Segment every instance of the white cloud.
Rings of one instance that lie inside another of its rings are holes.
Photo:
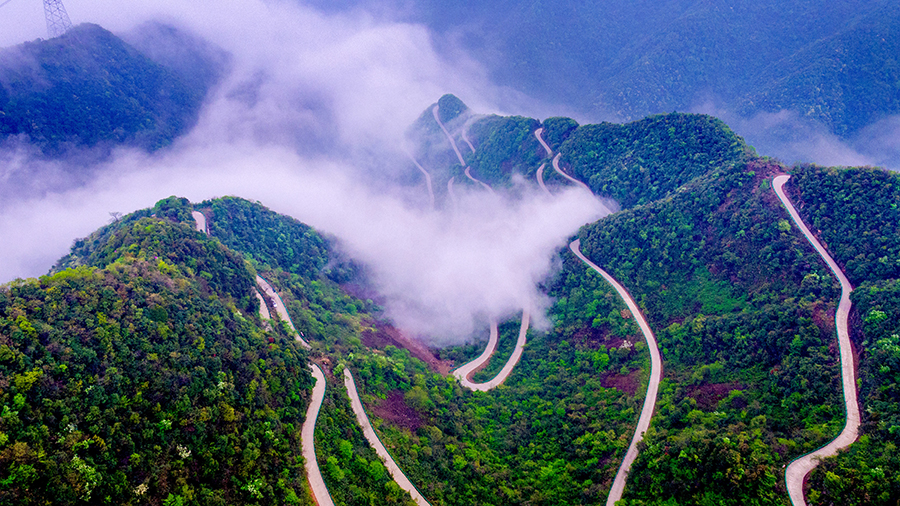
[[[427,30],[420,26],[373,19],[362,12],[329,16],[291,2],[150,2],[74,1],[65,2],[74,21],[92,21],[113,31],[124,31],[152,17],[162,16],[224,48],[232,55],[233,71],[204,108],[198,126],[171,148],[151,156],[123,149],[93,171],[97,176],[81,187],[0,204],[0,281],[43,274],[77,239],[109,221],[109,212],[132,212],[173,194],[196,201],[226,194],[256,200],[340,238],[350,253],[368,265],[388,301],[386,311],[402,328],[442,342],[466,336],[487,317],[509,317],[525,307],[540,312],[547,304],[534,286],[551,272],[556,251],[579,226],[602,216],[606,209],[589,193],[570,189],[551,198],[541,194],[510,197],[460,189],[457,211],[425,211],[397,192],[374,186],[384,174],[401,169],[387,166],[393,158],[403,132],[426,107],[446,92],[454,92],[476,110],[494,113],[511,94],[490,84],[481,68],[461,53],[435,51]],[[16,171],[48,170],[48,164],[22,161],[20,153],[6,155],[17,160]],[[373,151],[388,157],[368,157]]]

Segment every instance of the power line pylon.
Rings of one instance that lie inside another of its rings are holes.
[[[44,9],[48,33],[51,38],[54,38],[64,34],[67,31],[72,28],[72,24],[65,8],[60,0],[43,0]]]

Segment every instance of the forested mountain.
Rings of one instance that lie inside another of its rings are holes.
[[[328,10],[359,6],[422,23],[436,31],[439,44],[461,45],[481,59],[499,82],[534,96],[566,105],[594,117],[612,117],[627,121],[653,114],[690,110],[708,101],[741,115],[788,110],[822,125],[843,138],[884,117],[900,113],[900,67],[895,56],[900,53],[900,5],[891,0],[839,1],[825,2],[802,0],[677,0],[616,2],[611,0],[591,2],[537,0],[532,2],[503,1],[474,4],[462,1],[320,0],[313,2]]]
[[[340,253],[338,241],[255,203],[231,196],[194,204],[173,196],[80,239],[47,277],[10,283],[0,291],[0,504],[103,502],[121,504],[310,504],[299,448],[299,429],[309,397],[308,359],[324,368],[328,388],[316,432],[316,457],[336,505],[409,503],[363,438],[341,381],[343,369],[351,369],[378,436],[430,504],[603,504],[634,430],[649,378],[649,355],[633,316],[609,284],[566,249],[559,251],[560,269],[540,285],[553,300],[548,331],[529,330],[522,358],[503,385],[486,393],[469,391],[446,370],[480,354],[483,341],[436,350],[412,345],[371,300],[356,298],[348,289],[366,285],[365,271]],[[900,497],[898,368],[900,364],[897,232],[900,179],[880,169],[834,169],[811,166],[786,167],[756,154],[721,121],[704,115],[665,114],[625,124],[580,125],[572,119],[478,116],[455,97],[445,96],[436,104],[443,131],[430,107],[409,132],[420,143],[412,154],[428,169],[473,191],[487,191],[464,175],[464,169],[497,192],[522,191],[559,153],[559,167],[623,209],[578,231],[582,251],[627,288],[657,335],[665,371],[653,417],[625,487],[623,504],[788,504],[783,466],[830,441],[845,423],[833,312],[840,290],[834,276],[798,231],[771,189],[772,176],[790,172],[789,195],[856,286],[851,322],[863,416],[860,440],[813,471],[806,495],[811,504],[896,504]],[[296,330],[313,345],[306,351],[279,320],[263,321],[254,292],[257,273],[278,289]],[[520,322],[501,322],[497,352],[475,381],[494,375],[511,354]],[[548,193],[572,183],[545,168]],[[204,213],[210,236],[194,230],[192,212]],[[548,154],[534,135],[539,127],[553,154]],[[461,147],[462,166],[446,135]],[[424,178],[412,164],[410,182]]]
[[[183,40],[188,36],[155,24],[131,35],[138,42],[152,40],[153,47],[149,57],[98,25],[82,24],[58,38],[29,42],[0,51],[0,140],[21,134],[48,155],[58,155],[70,148],[125,144],[153,150],[166,146],[194,125],[206,93],[221,74],[225,58],[213,49],[181,44],[181,55],[165,50],[164,41]],[[167,67],[151,58],[173,66]]]

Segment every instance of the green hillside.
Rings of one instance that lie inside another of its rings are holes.
[[[810,498],[826,498],[834,503],[890,504],[900,497],[900,477],[895,472],[897,436],[891,430],[897,413],[892,367],[894,299],[897,175],[878,169],[824,169],[813,167],[785,167],[757,156],[720,121],[705,116],[676,114],[656,116],[625,125],[607,124],[578,126],[555,117],[543,124],[546,139],[562,153],[563,163],[600,195],[614,197],[627,209],[581,229],[582,250],[621,281],[638,301],[660,341],[665,374],[654,419],[625,490],[627,504],[689,504],[788,504],[781,466],[831,440],[841,429],[844,421],[833,315],[840,289],[832,275],[790,221],[771,189],[771,178],[782,171],[796,174],[787,187],[808,219],[859,287],[854,294],[857,310],[855,346],[859,347],[861,398],[865,409],[863,436],[846,457],[834,458],[813,474]],[[640,340],[626,324],[593,274],[566,252],[563,270],[548,287],[556,298],[554,330],[545,336],[535,336],[526,349],[526,355],[497,397],[579,369],[577,356],[557,362],[557,370],[545,377],[532,368],[572,346],[586,345],[611,357],[609,342],[616,335]],[[609,462],[589,475],[575,454],[555,454],[531,440],[545,458],[555,455],[566,463],[560,488],[513,486],[506,495],[469,496],[490,503],[568,504],[601,502],[610,481]],[[516,166],[519,173],[533,179],[536,163],[549,161],[531,138],[507,134],[516,118],[489,118],[474,122],[469,132],[477,151],[470,160],[495,156],[515,161],[517,152],[530,153],[533,161]],[[495,152],[485,140],[502,136],[510,143]],[[553,458],[530,463],[545,474],[553,467]],[[462,348],[445,355],[473,357],[481,350]],[[594,414],[610,429],[612,412]],[[515,336],[500,341],[500,358]],[[510,173],[488,180],[501,187]],[[427,483],[449,471],[422,476]],[[528,476],[513,463],[513,476]],[[592,483],[605,492],[590,496]],[[839,485],[844,477],[857,488]],[[557,403],[563,410],[573,398]]]
[[[530,329],[522,359],[502,386],[487,393],[468,391],[446,371],[480,354],[482,341],[436,350],[410,346],[374,303],[349,293],[371,293],[362,269],[340,253],[334,241],[302,223],[235,196],[195,203],[172,196],[79,239],[48,276],[0,287],[0,504],[99,502],[121,504],[310,504],[298,440],[312,382],[306,365],[310,359],[324,368],[328,389],[316,431],[316,457],[336,505],[409,504],[362,437],[341,382],[343,368],[351,368],[376,432],[413,483],[433,505],[506,504],[560,505],[604,503],[633,432],[649,380],[649,353],[633,317],[610,286],[566,249],[559,252],[559,270],[540,284],[552,301],[549,330]],[[538,164],[551,162],[532,133],[539,126],[567,169],[602,196],[618,200],[624,210],[585,226],[576,234],[586,255],[620,281],[635,299],[659,340],[664,372],[654,416],[626,485],[623,504],[788,504],[783,466],[830,441],[842,428],[844,417],[833,312],[841,290],[830,271],[792,223],[770,187],[774,174],[792,173],[787,189],[807,223],[815,230],[856,285],[851,322],[863,416],[860,439],[847,451],[827,460],[809,477],[809,504],[896,504],[900,497],[898,368],[900,363],[897,232],[900,178],[883,170],[786,167],[755,154],[719,120],[701,115],[668,114],[625,124],[578,125],[567,118],[476,117],[459,102],[444,97],[450,134],[462,142],[464,131],[476,150],[465,155],[474,172],[501,192],[532,184]],[[313,345],[303,350],[284,323],[262,321],[253,289],[259,273],[279,291],[295,328]],[[461,169],[448,143],[436,142],[436,124],[429,108],[410,134],[428,145],[421,152],[449,179]],[[498,352],[477,380],[495,374],[511,351],[519,321],[501,322]],[[194,231],[192,211],[205,213],[211,236]],[[547,181],[552,194],[570,183],[555,175]]]
[[[57,38],[30,42],[0,51],[0,140],[21,134],[47,154],[57,155],[72,147],[89,147],[105,144],[125,144],[153,150],[166,146],[194,125],[211,79],[184,79],[173,71],[156,63],[111,33],[96,25],[84,24]]]
[[[118,229],[99,253],[97,264],[69,269],[39,279],[16,282],[0,291],[0,401],[4,406],[0,426],[0,504],[255,504],[261,502],[308,503],[298,434],[312,383],[306,364],[306,353],[290,335],[265,329],[257,316],[258,307],[250,289],[253,277],[241,257],[183,224],[146,216]]]

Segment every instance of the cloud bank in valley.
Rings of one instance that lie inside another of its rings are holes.
[[[368,265],[387,300],[386,311],[403,328],[442,342],[464,338],[488,318],[510,317],[525,307],[540,312],[547,304],[534,285],[551,273],[555,252],[578,227],[609,212],[589,193],[570,189],[552,197],[526,192],[524,196],[492,196],[482,191],[460,191],[460,204],[455,211],[426,212],[400,191],[380,182],[410,167],[399,145],[404,130],[430,104],[445,92],[456,93],[478,111],[499,111],[510,98],[524,104],[522,96],[489,84],[482,69],[462,53],[434,51],[427,31],[420,26],[374,19],[362,12],[328,15],[288,2],[181,3],[133,2],[123,13],[121,4],[101,0],[89,6],[89,20],[116,32],[157,16],[196,32],[231,53],[231,73],[208,100],[196,129],[166,150],[150,155],[123,149],[91,170],[87,178],[0,203],[0,236],[13,239],[0,243],[0,281],[45,273],[77,237],[83,237],[109,220],[109,212],[131,212],[172,194],[199,201],[216,196],[235,195],[255,200],[340,238],[348,252]],[[36,162],[23,150],[7,152],[8,171],[31,172],[54,178],[61,170],[58,162]]]
[[[371,268],[374,279],[387,300],[387,312],[402,328],[444,342],[463,338],[488,317],[509,317],[524,308],[540,312],[547,304],[534,285],[552,272],[554,253],[579,226],[602,216],[609,211],[588,192],[571,188],[552,197],[534,193],[516,197],[493,196],[483,190],[460,190],[457,211],[426,211],[388,193],[374,192],[343,166],[327,159],[306,160],[288,148],[241,143],[190,148],[158,157],[126,152],[113,161],[116,171],[101,171],[102,175],[85,187],[21,203],[0,216],[0,234],[21,239],[4,243],[0,253],[5,278],[22,271],[43,270],[62,253],[76,235],[86,235],[113,210],[147,207],[160,198],[173,193],[197,201],[217,195],[233,194],[260,201],[279,212],[286,213],[339,238],[348,252]]]

